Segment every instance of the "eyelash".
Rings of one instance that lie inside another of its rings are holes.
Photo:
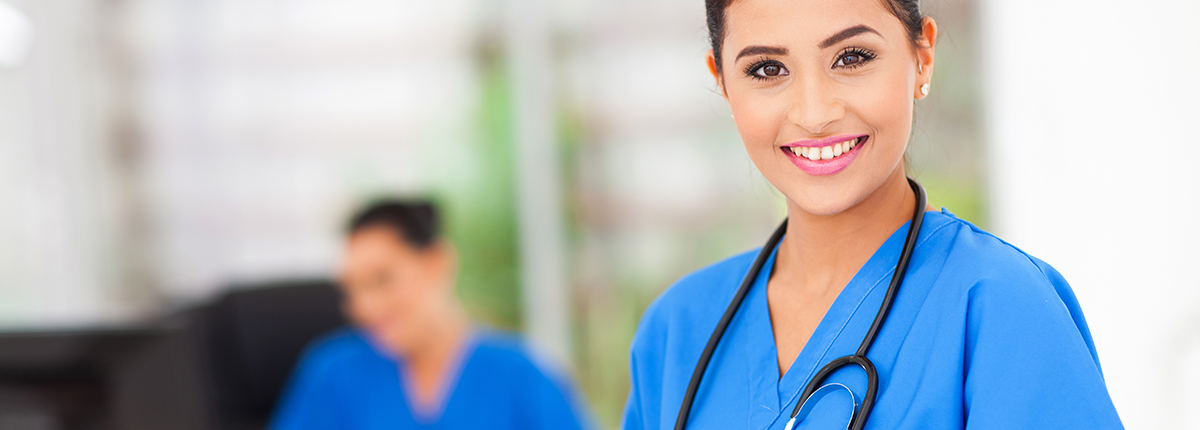
[[[756,80],[769,80],[776,77],[767,77],[758,75],[757,72],[764,67],[769,66],[777,66],[784,70],[788,70],[780,62],[773,60],[763,58],[756,61],[745,68],[744,73],[749,77]]]
[[[861,58],[859,62],[852,64],[840,66],[848,70],[852,70],[860,67],[876,59],[877,55],[872,51],[868,49],[855,47],[850,47],[845,49],[838,55],[837,60],[831,68],[836,68],[841,61],[848,55],[855,55]],[[786,71],[787,69],[778,61],[762,58],[749,65],[744,69],[744,73],[749,77],[756,80],[768,80],[776,77],[758,76],[757,72],[764,67],[769,66],[777,66]]]
[[[830,68],[837,67],[839,62],[840,64],[847,55],[857,55],[862,59],[858,62],[853,64],[840,66],[846,68],[849,70],[853,70],[866,64],[877,58],[877,55],[872,51],[868,49],[855,47],[850,47],[843,50],[841,54],[840,53],[835,64]]]

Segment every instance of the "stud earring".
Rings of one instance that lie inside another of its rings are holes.
[[[926,83],[921,86],[920,91],[922,95],[928,95],[930,90],[930,84]]]

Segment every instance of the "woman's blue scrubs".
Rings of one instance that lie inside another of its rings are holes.
[[[1054,268],[945,211],[927,212],[908,272],[887,320],[868,355],[877,368],[880,380],[878,399],[867,425],[868,429],[1112,429],[1123,428],[1106,389],[1093,342],[1077,300],[1063,277]],[[878,311],[905,239],[906,223],[883,244],[840,293],[787,373],[780,378],[766,295],[766,283],[775,258],[772,254],[722,339],[708,367],[691,412],[688,429],[784,429],[799,395],[813,374],[832,359],[855,353]],[[758,251],[753,251],[724,260],[681,279],[651,304],[642,318],[631,348],[631,388],[621,428],[629,430],[673,428],[683,396],[701,352]],[[845,429],[849,418],[850,397],[843,391],[822,398],[797,429]],[[861,403],[866,387],[866,376],[858,367],[845,367],[826,381],[848,385]]]
[[[583,417],[575,394],[565,378],[543,372],[529,357],[523,344],[515,337],[493,332],[477,332],[468,341],[456,364],[457,378],[452,378],[448,397],[443,399],[440,410],[423,413],[411,409],[408,377],[403,370],[402,362],[379,353],[360,332],[347,329],[335,333],[315,345],[301,361],[269,427],[276,430],[456,429],[553,430],[574,430],[591,427],[582,425]]]

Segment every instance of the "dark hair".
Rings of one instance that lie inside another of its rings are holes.
[[[721,71],[721,45],[725,36],[726,24],[726,11],[734,0],[706,0],[706,12],[709,37],[716,63],[716,70]],[[907,32],[911,43],[916,46],[922,34],[922,16],[919,9],[919,0],[880,0],[887,6],[893,15],[899,19]]]
[[[441,227],[437,208],[433,203],[423,200],[383,200],[371,204],[353,217],[347,228],[347,233],[352,234],[367,228],[381,227],[389,229],[396,234],[403,240],[417,249],[426,249],[435,242],[441,235]]]

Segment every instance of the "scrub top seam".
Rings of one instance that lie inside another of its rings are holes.
[[[810,382],[817,368],[823,365],[823,360],[844,332],[849,323],[860,308],[862,304],[879,285],[894,269],[890,270],[881,277],[866,291],[848,314],[848,316],[841,324],[832,339],[817,358],[813,366],[811,367],[799,389],[792,394],[787,401],[782,404],[778,415],[768,426],[768,428],[774,425],[779,421],[780,417],[784,416],[784,411],[797,400],[799,395]]]
[[[815,365],[811,368],[800,389],[794,392],[787,402],[783,403],[780,408],[779,413],[767,426],[767,429],[779,422],[780,417],[784,416],[784,411],[788,409],[788,406],[793,404],[806,386],[810,383],[818,366],[822,366],[822,360],[840,337],[849,323],[860,308],[862,304],[879,285],[884,280],[889,278],[895,271],[895,266],[882,275],[862,296],[839,328],[832,340],[826,347],[818,358]],[[914,247],[914,255],[917,248],[925,244],[938,232],[953,223],[951,222],[945,222],[922,236]],[[790,412],[788,415],[790,420]]]
[[[469,364],[476,354],[480,346],[482,333],[476,329],[472,329],[465,339],[458,354],[451,365],[450,371],[453,372],[443,383],[439,390],[437,402],[434,410],[422,411],[416,403],[416,387],[412,385],[415,381],[412,380],[410,371],[406,367],[402,370],[404,377],[402,389],[406,397],[405,402],[414,421],[421,425],[428,426],[436,425],[441,422],[450,403],[458,389],[458,385],[465,373]]]

